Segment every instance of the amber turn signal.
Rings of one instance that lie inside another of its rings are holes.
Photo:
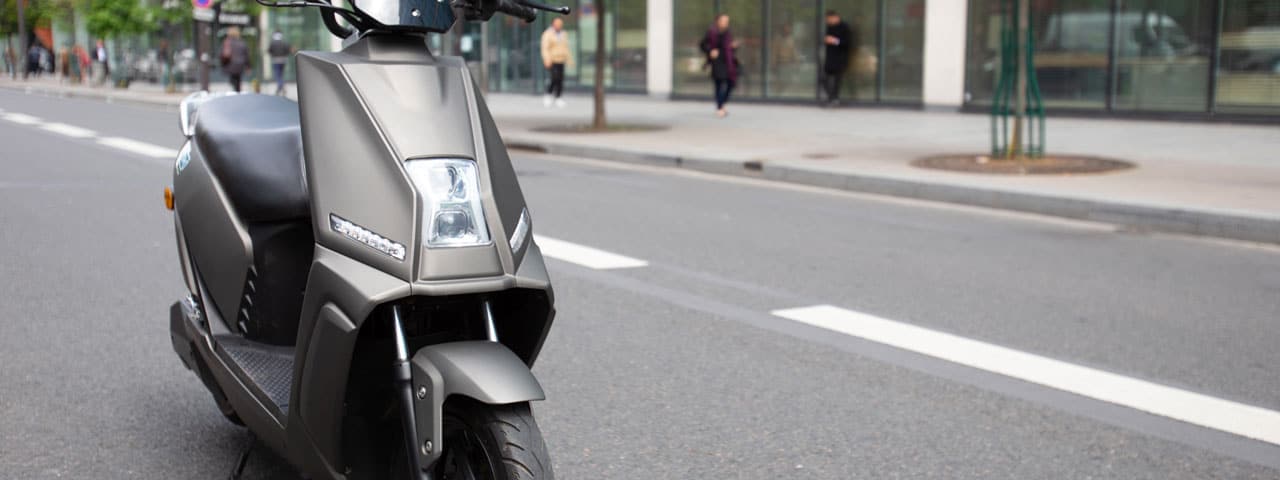
[[[164,199],[165,205],[168,210],[174,210],[174,197],[171,188],[165,186],[164,191]]]

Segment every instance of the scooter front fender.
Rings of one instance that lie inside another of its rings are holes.
[[[484,341],[463,341],[427,346],[417,351],[411,362],[414,397],[414,413],[418,436],[416,453],[419,457],[419,465],[432,465],[439,457],[442,450],[443,408],[446,399],[454,395],[466,397],[485,404],[502,405],[546,399],[544,391],[525,362],[505,346],[499,343]]]

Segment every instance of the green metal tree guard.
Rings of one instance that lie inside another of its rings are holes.
[[[992,105],[992,157],[1011,160],[1029,157],[1038,158],[1045,154],[1045,117],[1042,97],[1035,70],[1034,53],[1034,30],[1030,22],[1030,2],[1026,0],[1002,0],[1001,5],[1001,52],[1000,71]],[[1024,41],[1018,42],[1020,36]]]

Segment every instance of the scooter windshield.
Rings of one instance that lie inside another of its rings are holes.
[[[356,0],[352,2],[356,8],[387,26],[400,27],[439,33],[447,32],[456,21],[456,16],[448,1],[430,0]]]

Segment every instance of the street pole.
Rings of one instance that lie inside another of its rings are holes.
[[[1017,11],[1017,39],[1015,43],[1017,50],[1016,101],[1015,123],[1013,133],[1009,147],[1009,156],[1015,159],[1021,159],[1023,155],[1023,137],[1026,124],[1028,77],[1028,35],[1030,19],[1030,0],[1018,0]]]
[[[19,44],[20,51],[15,53],[16,59],[23,79],[27,79],[27,61],[29,48],[26,31],[25,6],[26,0],[16,0],[18,22]]]

